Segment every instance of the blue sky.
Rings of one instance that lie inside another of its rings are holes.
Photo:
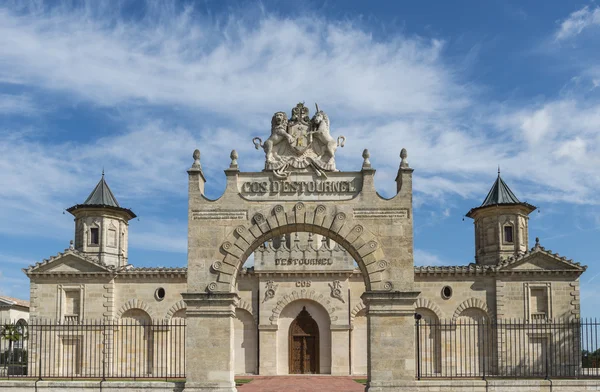
[[[346,148],[338,150],[338,169],[359,170],[363,148],[369,148],[378,190],[389,197],[394,191],[400,148],[406,147],[414,174],[415,263],[421,265],[466,264],[474,260],[473,225],[463,214],[483,201],[501,165],[503,177],[519,198],[541,208],[530,216],[530,238],[540,237],[543,246],[589,266],[582,278],[582,316],[600,317],[600,272],[595,251],[600,233],[600,177],[597,173],[600,160],[600,9],[596,1],[432,1],[410,2],[359,1],[247,2],[217,1],[180,2],[158,1],[25,2],[8,0],[0,6],[0,293],[28,298],[28,281],[20,269],[64,250],[73,236],[73,220],[63,209],[83,201],[96,184],[104,167],[107,181],[123,206],[133,209],[140,218],[130,224],[130,262],[138,266],[181,266],[186,264],[187,170],[194,148],[200,148],[209,197],[218,197],[224,189],[223,169],[228,166],[230,149],[237,149],[242,170],[261,170],[264,157],[252,147],[251,137],[268,135],[273,112],[290,110],[298,101],[316,102],[330,115],[333,133],[347,136]]]

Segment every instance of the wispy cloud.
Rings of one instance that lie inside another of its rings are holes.
[[[121,108],[126,125],[119,131],[83,142],[42,142],[7,124],[0,136],[0,183],[1,221],[0,232],[14,234],[37,230],[39,235],[54,235],[63,239],[72,235],[72,220],[60,218],[63,209],[83,199],[95,184],[100,168],[106,166],[110,185],[126,207],[144,206],[149,209],[144,235],[132,234],[132,245],[181,252],[184,248],[183,241],[157,241],[159,230],[185,231],[178,221],[165,222],[158,212],[160,203],[186,203],[186,169],[191,163],[191,151],[199,146],[211,196],[217,196],[224,185],[221,170],[227,166],[230,149],[238,149],[242,170],[261,170],[262,156],[250,143],[251,136],[268,136],[271,113],[291,108],[298,100],[317,101],[330,114],[333,134],[348,136],[348,144],[338,152],[338,167],[344,170],[360,168],[362,148],[370,148],[378,186],[386,196],[394,193],[399,149],[406,147],[415,170],[415,203],[438,203],[447,197],[480,198],[488,188],[500,163],[513,189],[524,199],[594,203],[600,184],[595,172],[600,154],[598,100],[579,96],[550,98],[542,102],[490,102],[480,95],[482,87],[468,82],[448,58],[444,38],[395,33],[381,40],[359,23],[332,21],[321,15],[303,14],[292,18],[262,11],[251,17],[236,11],[222,18],[210,17],[191,7],[179,9],[176,3],[149,2],[140,16],[125,19],[113,2],[89,2],[85,7],[51,6],[0,8],[0,81],[60,97],[57,106],[83,101],[92,106]],[[21,95],[0,96],[4,100],[35,106],[33,98]],[[158,115],[153,109],[167,107],[177,114]],[[585,8],[584,14],[596,14],[596,9]]]
[[[224,20],[212,20],[189,8],[178,10],[176,6],[160,6],[147,4],[145,15],[134,20],[123,20],[117,7],[91,6],[76,8],[57,7],[28,10],[0,9],[0,45],[2,52],[0,79],[11,77],[21,83],[73,94],[101,105],[113,105],[131,102],[141,102],[198,108],[229,115],[257,114],[283,102],[296,103],[289,98],[299,94],[311,102],[318,100],[345,110],[379,115],[389,113],[434,113],[464,106],[468,101],[462,85],[455,83],[453,74],[440,59],[445,44],[440,40],[401,36],[383,43],[351,23],[334,22],[315,15],[307,15],[294,19],[266,14],[252,22],[239,13]]]
[[[415,266],[433,266],[456,265],[463,263],[454,263],[448,260],[444,259],[438,255],[426,250],[420,249],[414,249],[414,262]]]
[[[594,7],[584,6],[584,7],[571,13],[566,19],[561,22],[559,27],[555,34],[555,40],[560,41],[569,39],[581,34],[584,30],[593,26],[600,26],[600,7]]]
[[[39,109],[37,107],[29,96],[23,95],[0,94],[0,115],[28,115],[36,113]]]

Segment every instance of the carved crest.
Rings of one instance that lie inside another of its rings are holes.
[[[266,282],[265,291],[265,296],[263,300],[263,303],[270,299],[274,298],[275,296],[275,292],[277,288],[278,285],[274,283],[275,282],[270,280]]]
[[[265,171],[273,171],[276,177],[285,179],[294,171],[303,171],[314,170],[318,176],[327,177],[325,172],[332,171],[337,171],[335,164],[335,152],[338,147],[343,147],[346,139],[343,135],[335,139],[330,135],[330,125],[328,115],[316,106],[317,111],[311,120],[309,116],[309,109],[299,102],[292,110],[291,119],[288,120],[287,115],[283,112],[276,112],[273,116],[271,123],[271,136],[263,143],[259,136],[253,139],[256,149],[262,147],[265,152]]]
[[[331,296],[339,300],[343,303],[345,303],[345,302],[342,295],[342,290],[341,283],[339,280],[335,280],[332,284],[329,284],[329,285],[331,289]]]

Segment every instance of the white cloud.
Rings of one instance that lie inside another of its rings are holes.
[[[600,25],[600,7],[590,8],[588,5],[579,10],[575,11],[569,15],[569,17],[562,21],[558,29],[555,34],[555,40],[560,41],[572,38],[580,34],[583,30],[592,26],[596,26]]]
[[[36,112],[38,109],[29,96],[21,95],[4,94],[0,94],[0,115],[9,115],[13,114],[22,115],[28,115]]]
[[[0,45],[2,57],[0,64],[0,80],[9,77],[21,83],[73,94],[101,105],[115,105],[134,102],[183,106],[242,117],[248,113],[257,114],[285,102],[289,106],[301,97],[309,102],[320,101],[339,108],[348,114],[367,113],[371,115],[429,113],[464,107],[468,100],[463,87],[454,81],[455,75],[440,59],[444,46],[440,40],[401,36],[386,42],[379,42],[373,36],[350,23],[336,23],[314,15],[291,19],[273,15],[264,15],[255,21],[249,21],[238,15],[232,15],[226,22],[210,20],[189,9],[179,13],[168,7],[148,6],[149,11],[141,19],[127,21],[118,16],[120,10],[89,6],[79,9],[51,8],[40,11],[18,11],[0,8]]]
[[[456,265],[460,265],[455,263],[445,260],[439,256],[426,250],[420,249],[414,249],[414,266],[433,266]]]
[[[200,148],[210,197],[219,197],[224,181],[222,170],[228,166],[230,149],[237,148],[241,170],[261,170],[263,152],[252,149],[251,136],[268,136],[270,116],[275,110],[288,110],[300,99],[319,101],[332,120],[332,134],[348,136],[346,148],[338,150],[338,167],[343,170],[360,169],[362,148],[369,148],[377,173],[376,184],[385,196],[394,194],[399,150],[406,146],[415,174],[415,204],[437,203],[447,197],[482,198],[493,180],[499,163],[510,185],[521,199],[594,203],[600,182],[595,173],[600,155],[600,105],[577,97],[552,99],[540,104],[521,103],[489,104],[478,102],[477,86],[463,87],[460,74],[445,60],[443,40],[397,34],[382,42],[359,26],[307,15],[292,19],[265,13],[254,19],[233,14],[226,20],[210,20],[188,8],[180,12],[152,3],[147,14],[139,19],[123,20],[109,2],[95,8],[95,2],[81,9],[39,7],[32,10],[0,8],[0,80],[58,95],[58,105],[67,105],[73,100],[85,100],[91,104],[119,108],[129,124],[124,130],[83,143],[43,143],[5,125],[0,140],[0,195],[2,205],[0,233],[23,234],[31,230],[68,240],[72,234],[72,219],[61,210],[83,199],[96,183],[102,166],[106,166],[108,182],[123,205],[134,209],[154,203],[138,234],[132,234],[132,246],[181,252],[185,247],[181,240],[158,242],[159,233],[168,229],[185,234],[184,225],[159,218],[169,201],[186,202],[186,173],[194,147]],[[185,113],[181,120],[170,114],[160,121],[152,110],[159,104]]]
[[[535,144],[541,140],[548,132],[551,124],[549,112],[544,108],[536,111],[532,113],[525,116],[524,117],[520,127],[523,132],[525,139],[530,143]]]

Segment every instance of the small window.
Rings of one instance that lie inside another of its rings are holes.
[[[513,227],[511,226],[505,226],[504,229],[504,238],[505,242],[513,243]]]
[[[99,229],[97,228],[91,228],[90,231],[90,244],[94,245],[98,245],[99,243]]]
[[[442,297],[445,299],[447,299],[451,298],[452,294],[452,288],[449,286],[444,286],[442,290]]]
[[[162,301],[165,298],[166,292],[164,288],[161,287],[157,289],[155,293],[155,296],[158,301]]]
[[[109,229],[108,232],[108,245],[112,247],[116,247],[117,242],[116,237],[117,239],[117,233],[115,229]]]

